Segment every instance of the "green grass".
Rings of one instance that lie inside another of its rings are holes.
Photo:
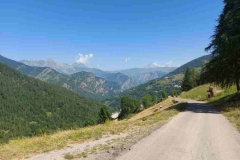
[[[201,101],[209,100],[208,99],[208,94],[207,90],[208,91],[210,86],[212,85],[209,84],[204,84],[206,85],[202,85],[192,89],[192,90],[186,92],[182,92],[180,96],[181,98],[190,99]],[[217,86],[217,88],[216,86],[217,90],[221,90],[223,89]]]

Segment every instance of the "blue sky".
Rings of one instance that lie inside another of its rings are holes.
[[[69,1],[63,0],[47,0],[31,1],[27,0],[5,1],[0,1],[0,54],[7,57],[15,60],[28,59],[42,59],[51,58],[66,63],[72,63],[76,61],[76,57],[81,58],[77,60],[83,62],[90,67],[99,67],[104,70],[115,70],[136,67],[143,67],[150,63],[157,62],[161,65],[171,62],[172,66],[180,65],[200,56],[205,55],[204,49],[210,41],[210,37],[213,33],[214,26],[223,6],[222,0],[202,0],[198,1],[192,0],[130,0],[73,0]],[[82,54],[82,56],[77,55]]]

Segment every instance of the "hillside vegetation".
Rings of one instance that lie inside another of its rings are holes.
[[[51,133],[57,130],[83,127],[87,125],[92,125],[97,123],[99,111],[103,105],[96,101],[87,99],[67,90],[24,75],[17,71],[8,67],[0,62],[0,125],[0,141],[5,142],[14,137],[31,136],[48,133]]]
[[[187,105],[186,103],[182,103],[176,104],[170,99],[156,105],[140,113],[133,117],[133,119],[120,121],[108,121],[107,123],[94,126],[87,127],[75,130],[61,131],[53,134],[47,135],[43,135],[30,138],[24,138],[20,139],[12,140],[7,144],[2,145],[0,148],[0,160],[13,159],[21,159],[45,152],[67,148],[67,146],[96,140],[101,138],[107,135],[114,135],[122,133],[130,133],[134,136],[145,135],[150,132],[157,127],[161,127],[161,126],[169,121],[173,116],[186,109]],[[160,110],[156,110],[160,106],[165,106]],[[77,155],[80,159],[79,155]]]

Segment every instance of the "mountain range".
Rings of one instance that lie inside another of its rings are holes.
[[[159,78],[176,69],[175,67],[161,67],[157,65],[153,65],[149,64],[149,65],[143,68],[136,68],[124,70],[114,71],[111,72],[107,71],[103,71],[99,69],[95,68],[89,68],[84,65],[85,64],[79,63],[67,64],[59,62],[57,62],[52,59],[48,59],[46,60],[21,60],[20,62],[30,66],[37,67],[49,67],[61,73],[68,75],[83,71],[93,73],[95,76],[103,78],[109,81],[117,82],[121,86],[121,90],[126,90],[136,86],[147,82],[154,79]]]
[[[169,95],[173,92],[177,92],[181,91],[181,86],[184,75],[185,70],[188,68],[195,68],[199,69],[208,61],[213,57],[210,55],[206,55],[201,57],[200,57],[189,62],[183,65],[171,72],[164,76],[163,77],[152,80],[144,84],[142,84],[138,86],[125,91],[119,94],[113,95],[115,96],[110,97],[103,101],[106,104],[116,109],[120,109],[120,101],[123,96],[128,96],[137,99],[141,100],[143,96],[147,95],[148,94],[152,96],[157,96],[159,100],[161,97],[162,99],[162,91],[166,91]]]
[[[69,89],[67,90],[73,91],[88,98],[99,100],[114,94],[122,92],[122,87],[124,84],[121,87],[120,82],[118,83],[113,81],[109,81],[103,78],[100,78],[95,76],[91,73],[85,72],[79,72],[74,74],[68,75],[60,73],[51,68],[47,67],[43,67],[29,66],[22,63],[4,57],[0,55],[0,61],[8,66],[17,70],[26,75],[34,77],[43,81],[63,87]]]
[[[34,77],[43,81],[63,87],[67,88],[68,90],[73,91],[88,98],[99,100],[103,100],[105,98],[122,92],[138,85],[144,83],[153,79],[161,77],[166,74],[166,71],[174,69],[172,68],[163,67],[161,68],[152,68],[144,69],[137,68],[129,70],[124,70],[121,72],[126,72],[128,75],[118,72],[115,73],[103,71],[99,69],[93,68],[88,68],[84,65],[80,63],[68,64],[57,62],[51,59],[43,60],[38,60],[28,61],[24,60],[19,62],[0,56],[0,61],[13,68],[18,70],[22,73],[26,75]],[[135,72],[134,74],[130,74],[131,72]],[[164,70],[165,72],[159,71],[160,70]]]
[[[109,105],[117,108],[119,102],[119,98],[123,95],[127,95],[132,96],[139,99],[143,96],[147,94],[156,95],[161,98],[161,89],[167,90],[168,94],[172,91],[179,90],[183,77],[183,73],[187,67],[191,68],[195,67],[199,68],[207,61],[210,59],[210,55],[204,56],[196,59],[176,69],[173,67],[158,67],[154,64],[150,64],[144,68],[135,68],[113,72],[109,72],[94,68],[89,68],[84,65],[80,63],[68,64],[57,62],[51,59],[43,60],[36,60],[28,61],[24,60],[20,62],[8,59],[0,55],[0,61],[15,69],[19,70],[23,74],[34,77],[43,81],[57,85],[68,89],[86,97],[98,100],[103,100],[109,98],[103,102]],[[48,67],[51,66],[52,68]]]

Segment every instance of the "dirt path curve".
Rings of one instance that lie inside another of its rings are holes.
[[[131,150],[122,156],[117,158],[117,160],[240,160],[240,134],[232,126],[225,117],[218,112],[212,107],[202,102],[195,101],[191,100],[185,100],[190,104],[186,112],[182,112],[171,120],[170,122],[159,129],[133,146]],[[185,101],[182,99],[176,99],[180,101]]]
[[[30,158],[24,160],[67,160],[64,157],[64,155],[69,153],[72,154],[76,154],[82,152],[86,149],[93,147],[100,144],[104,144],[109,141],[114,139],[123,138],[127,136],[127,134],[122,134],[118,135],[112,135],[108,137],[98,140],[91,142],[87,142],[77,145],[74,146],[69,148],[56,151],[53,151],[37,155]]]

